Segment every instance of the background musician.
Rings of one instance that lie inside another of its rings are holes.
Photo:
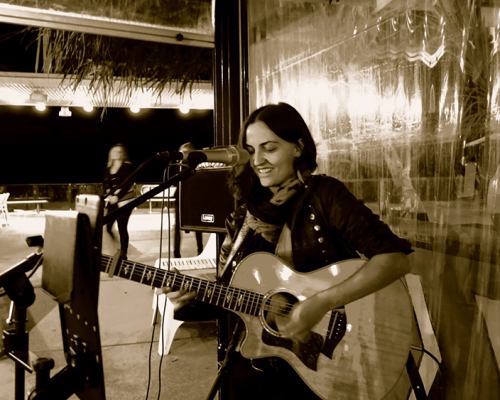
[[[133,191],[131,190],[132,182],[129,183],[122,187],[122,183],[131,175],[134,170],[132,164],[129,160],[128,153],[124,145],[120,144],[116,144],[109,149],[108,160],[104,174],[103,183],[103,189],[105,196],[107,214],[111,213],[123,205],[130,201],[135,197]],[[127,259],[127,254],[129,242],[129,236],[127,226],[132,210],[120,216],[117,220],[118,230],[120,241],[120,251],[122,259]],[[112,228],[115,222],[110,222],[106,228],[108,233],[114,238]]]

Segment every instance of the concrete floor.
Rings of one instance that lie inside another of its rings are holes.
[[[193,400],[206,398],[217,372],[216,339],[216,324],[212,322],[182,324],[176,333],[169,354],[162,357],[157,353],[160,324],[157,324],[153,335],[152,316],[152,303],[154,292],[150,287],[101,274],[98,311],[106,394],[106,399],[167,399],[174,400],[189,399]],[[41,289],[41,268],[31,279],[36,295],[36,301],[28,310],[30,341],[30,350],[38,357],[54,358],[56,366],[52,371],[52,376],[67,364],[63,353],[59,312],[55,302]],[[33,235],[44,234],[45,224],[45,212],[38,214],[33,211],[10,212],[10,225],[0,229],[0,273],[16,264],[35,251],[26,245],[25,238]],[[129,259],[153,266],[159,254],[160,230],[160,211],[150,214],[147,209],[136,209],[132,214],[129,225],[130,240]],[[15,380],[14,361],[4,356],[0,361],[0,400],[14,399],[15,391],[14,384]],[[196,257],[195,235],[183,233],[181,252],[183,257]],[[10,299],[6,296],[0,298],[1,329],[10,329],[5,322],[9,313]],[[103,253],[112,255],[118,245],[106,234],[103,239]],[[213,280],[216,270],[210,269],[180,271]],[[35,385],[35,375],[26,373],[26,391]],[[162,250],[164,255],[169,248],[168,231],[164,230]],[[172,224],[175,217],[164,215],[164,229]],[[203,237],[206,244],[210,234],[204,232]],[[75,394],[70,399],[79,398]],[[173,237],[170,241],[173,250]]]
[[[99,320],[106,393],[108,399],[206,399],[217,372],[216,328],[213,322],[182,324],[176,334],[169,354],[161,358],[158,353],[159,324],[155,330],[152,347],[152,307],[153,291],[147,286],[101,274],[99,305]],[[446,255],[419,248],[412,257],[412,266],[416,275],[408,274],[407,280],[420,329],[414,329],[416,346],[422,340],[425,348],[438,357],[443,356],[442,369],[445,379],[441,378],[437,366],[430,357],[423,356],[419,369],[427,389],[437,380],[437,392],[429,399],[442,399],[445,391],[447,399],[464,399],[467,386],[474,387],[474,381],[468,378],[472,370],[478,369],[489,373],[481,373],[482,399],[498,398],[500,387],[497,379],[500,362],[500,327],[499,320],[500,300],[477,296],[466,300],[451,284],[462,270],[458,267],[469,268],[468,259],[464,257]],[[66,365],[62,349],[60,321],[56,303],[41,290],[41,270],[30,279],[36,290],[36,301],[29,309],[30,350],[40,357],[52,357],[56,363],[55,373]],[[34,252],[25,243],[25,237],[44,233],[45,223],[44,212],[20,211],[10,214],[10,225],[0,230],[0,273]],[[131,244],[128,259],[150,265],[159,258],[160,216],[158,212],[150,214],[147,209],[136,209],[132,215],[129,225]],[[14,400],[14,362],[8,358],[0,358],[0,400]],[[195,235],[191,233],[182,235],[182,257],[196,257]],[[10,300],[5,296],[0,298],[0,325],[2,330],[7,328],[5,321],[8,315]],[[118,245],[106,234],[103,239],[103,253],[112,255]],[[215,272],[212,268],[181,272],[213,279]],[[401,381],[402,392],[408,393],[409,379],[403,374]],[[35,382],[35,376],[26,374],[26,389],[31,388]],[[165,232],[162,243],[163,257],[170,245]],[[447,266],[440,279],[435,278],[436,266]],[[438,315],[432,323],[429,317],[429,310],[433,307]],[[170,220],[164,216],[163,227],[173,226],[173,215]],[[418,233],[425,240],[427,232],[420,223]],[[459,214],[464,218],[475,218],[471,211]],[[424,291],[434,303],[431,307],[426,303]],[[482,364],[477,368],[469,362],[477,359]],[[151,347],[151,368],[148,366]],[[436,335],[432,325],[439,327]],[[204,233],[204,243],[210,234]],[[414,351],[414,356],[417,360],[419,355]],[[398,400],[406,396],[394,396]],[[409,230],[413,225],[401,229]],[[434,264],[436,258],[442,261]]]

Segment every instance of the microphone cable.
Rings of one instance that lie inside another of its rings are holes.
[[[160,343],[160,337],[162,343],[160,360],[158,368],[158,393],[157,400],[160,400],[161,390],[161,371],[164,354],[165,345],[164,338],[164,331],[165,327],[164,324],[166,311],[167,299],[166,293],[165,296],[161,324],[160,336],[159,341]],[[171,201],[170,195],[167,200],[168,212],[167,220],[168,228],[168,242],[167,272],[170,272],[171,256],[171,217],[170,213]],[[161,269],[162,251],[162,243],[163,221],[163,217],[165,196],[165,192],[163,192],[162,201],[161,223],[160,244],[160,262],[159,266]],[[170,167],[173,165],[171,164],[166,168],[167,174],[167,179],[170,179]],[[177,185],[176,194],[179,190],[179,182]],[[157,298],[157,305],[156,309],[158,310],[158,295]],[[175,224],[179,223],[176,218]],[[180,198],[180,194],[178,193],[178,198]],[[179,204],[176,205],[179,207]],[[165,175],[164,178],[165,181]]]
[[[436,375],[434,378],[430,388],[429,389],[429,393],[434,388],[434,394],[433,398],[437,398],[444,399],[444,388],[446,388],[446,379],[444,373],[442,369],[442,363],[438,360],[436,356],[426,349],[421,346],[411,344],[411,350],[419,351],[428,355],[438,366],[439,376],[436,371]],[[437,378],[441,378],[442,382],[436,383]],[[441,383],[441,386],[437,385]]]
[[[156,320],[158,312],[158,306],[159,308],[158,299],[159,295],[155,293],[156,299],[156,306],[154,312],[154,319],[149,351],[148,376],[148,383],[146,396],[146,400],[148,399],[151,384],[152,366],[152,349],[154,341],[155,330],[156,326]],[[163,191],[162,196],[160,218],[160,229],[159,252],[159,263],[158,268],[162,269],[161,268],[162,260],[162,253],[163,231],[163,224],[165,197],[165,191]],[[163,175],[163,181],[169,177],[169,171],[170,165],[165,168]],[[168,257],[168,264],[170,264],[170,230],[169,228],[168,241],[169,246]],[[168,213],[168,222],[170,228],[170,213]],[[163,326],[163,320],[162,323]]]
[[[149,354],[148,383],[146,396],[146,400],[148,399],[151,382],[152,364],[152,350],[156,325],[156,319],[159,307],[158,296],[160,295],[156,294],[156,304],[152,334],[150,345]],[[167,272],[170,272],[171,258],[171,221],[170,210],[172,202],[169,195],[167,201],[167,205],[169,210],[167,218],[167,223],[169,228],[168,233]],[[162,265],[162,255],[163,233],[164,205],[165,207],[165,190],[162,193],[160,230],[159,257],[159,269]],[[163,343],[158,371],[159,375],[158,400],[160,399],[161,391],[161,370],[164,353],[165,343]],[[170,178],[170,168],[173,166],[187,166],[184,164],[177,163],[173,164],[171,162],[165,169],[163,175],[163,182]],[[162,324],[160,333],[162,342],[163,341],[164,331],[164,325],[166,310],[167,299],[165,298],[163,309],[161,324]],[[176,190],[179,191],[179,182]],[[175,223],[177,224],[180,222],[176,220]],[[178,203],[176,207],[180,207]]]

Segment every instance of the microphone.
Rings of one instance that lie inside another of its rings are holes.
[[[185,152],[183,160],[197,165],[204,162],[208,162],[223,163],[231,167],[245,165],[250,159],[249,153],[245,150],[235,146],[223,146],[219,147],[203,150],[196,150]]]
[[[179,161],[183,160],[184,156],[183,152],[175,151],[174,152],[164,151],[165,152],[160,152],[156,154],[153,158],[157,158],[169,161]]]

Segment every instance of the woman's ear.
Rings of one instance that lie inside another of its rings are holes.
[[[296,145],[296,157],[300,157],[302,154],[304,147],[304,143],[302,139],[299,139]]]

